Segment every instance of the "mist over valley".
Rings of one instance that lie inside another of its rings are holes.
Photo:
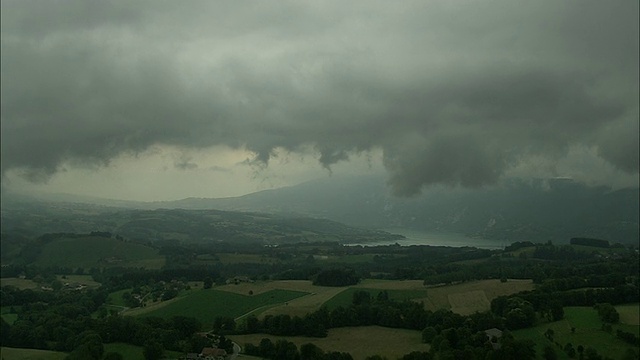
[[[640,170],[639,2],[631,0],[529,1],[372,0],[274,1],[51,1],[1,0],[0,13],[0,356],[4,360],[452,360],[631,360],[640,358]]]

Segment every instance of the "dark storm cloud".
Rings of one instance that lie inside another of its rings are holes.
[[[638,3],[633,1],[531,2],[362,2],[248,3],[226,2],[50,2],[2,1],[2,171],[24,167],[33,179],[55,173],[63,162],[105,165],[121,153],[138,153],[157,143],[199,149],[214,145],[243,146],[255,152],[257,160],[267,163],[277,147],[300,152],[310,144],[320,153],[319,162],[328,167],[354,153],[381,147],[391,183],[397,194],[412,195],[426,185],[440,183],[479,186],[496,182],[508,169],[529,156],[561,157],[571,146],[595,147],[602,158],[626,173],[638,173]],[[183,158],[174,165],[190,170],[198,165]]]

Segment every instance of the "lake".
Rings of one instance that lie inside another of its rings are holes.
[[[387,228],[382,230],[394,234],[405,235],[405,239],[398,240],[380,241],[372,242],[347,244],[352,246],[357,245],[367,246],[390,245],[397,243],[402,246],[419,245],[444,246],[457,247],[471,246],[484,249],[501,249],[511,244],[503,240],[499,240],[472,238],[460,233],[431,232],[402,228]]]

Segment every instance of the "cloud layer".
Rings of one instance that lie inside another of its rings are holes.
[[[104,166],[122,154],[137,154],[156,144],[201,149],[217,145],[249,149],[259,161],[268,163],[278,148],[294,152],[314,147],[321,165],[328,167],[357,153],[381,149],[390,183],[397,194],[413,195],[427,185],[441,183],[474,187],[494,183],[513,168],[526,168],[526,162],[544,158],[552,164],[573,149],[584,148],[625,174],[638,174],[638,3],[634,1],[527,2],[511,1],[320,2],[133,2],[46,2],[2,1],[1,69],[2,173],[21,168],[35,181],[56,173],[64,162]],[[187,170],[199,166],[185,158],[175,162],[177,167]]]

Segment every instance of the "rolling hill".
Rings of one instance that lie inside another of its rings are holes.
[[[3,208],[2,215],[2,232],[3,260],[15,257],[25,243],[44,234],[72,234],[100,232],[108,232],[126,240],[141,244],[152,244],[163,241],[200,243],[221,242],[252,244],[273,244],[328,241],[343,243],[354,243],[396,240],[404,237],[383,231],[348,226],[333,220],[262,213],[213,210],[164,209],[148,210],[104,207],[92,204],[31,202]],[[72,250],[74,245],[69,245],[68,250]]]
[[[201,199],[193,198],[170,202],[151,203],[147,205],[171,208],[198,209],[210,208],[240,211],[256,211],[288,214],[293,213],[336,220],[350,225],[374,228],[404,228],[420,230],[463,233],[474,237],[515,241],[528,240],[567,243],[571,237],[579,236],[601,238],[613,242],[637,244],[640,236],[638,223],[640,194],[638,188],[613,190],[605,187],[593,187],[564,178],[540,180],[532,182],[510,180],[494,187],[470,189],[436,187],[424,190],[422,195],[412,198],[400,198],[390,195],[382,177],[354,177],[317,180],[291,187],[264,191],[233,198],[215,199]]]
[[[185,213],[170,213],[168,209],[196,210],[221,210],[237,212],[255,212],[279,216],[280,227],[295,227],[305,218],[322,219],[339,222],[352,227],[375,229],[402,228],[433,232],[462,233],[472,237],[500,240],[567,243],[571,237],[601,238],[613,243],[618,242],[637,245],[640,237],[639,222],[640,194],[638,188],[621,189],[615,190],[603,187],[593,187],[567,179],[542,179],[531,182],[510,180],[493,187],[470,189],[439,187],[425,189],[421,195],[411,198],[399,198],[390,194],[383,178],[370,176],[358,177],[335,177],[307,182],[294,186],[258,192],[238,197],[212,199],[208,198],[190,198],[174,201],[144,203],[59,195],[47,197],[47,210],[36,214],[34,207],[39,200],[3,201],[2,226],[23,234],[36,227],[40,233],[56,231],[91,231],[97,229],[118,229],[142,236],[156,236],[158,232],[144,232],[145,226],[155,222],[162,227],[173,223],[155,219],[142,212],[135,213],[133,209],[164,211],[164,218],[181,218],[189,223]],[[183,222],[177,238],[190,238],[193,232],[185,230]],[[334,236],[339,225],[326,222],[320,228],[332,227]],[[92,213],[112,214],[101,218],[95,216],[86,221]]]
[[[45,267],[50,266],[62,266],[70,268],[87,268],[111,266],[159,268],[165,264],[165,257],[159,254],[158,249],[142,244],[132,242],[119,238],[91,235],[67,234],[56,234],[54,235],[46,235],[22,247],[20,253],[11,258],[3,259],[3,263],[21,264],[31,264]]]

